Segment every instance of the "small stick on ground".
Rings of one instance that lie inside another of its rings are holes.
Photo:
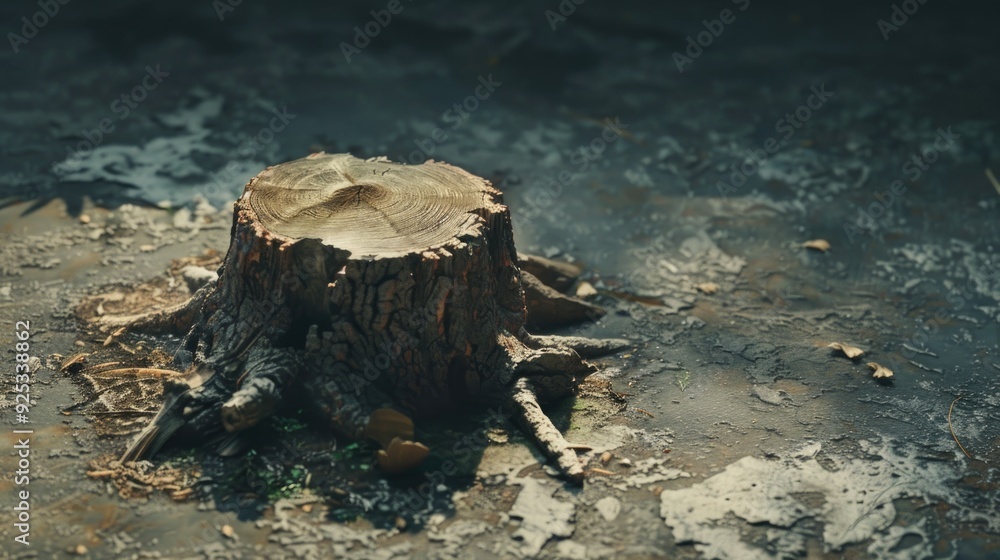
[[[116,361],[112,361],[108,362],[105,362],[91,366],[83,370],[83,373],[93,373],[99,370],[107,368],[111,368],[113,366],[117,366],[122,364],[124,362]]]
[[[906,360],[913,365],[918,368],[926,371],[931,372],[942,374],[944,372],[938,368],[931,368],[913,360]]]
[[[912,346],[906,343],[903,343],[903,348],[907,349],[914,352],[933,357],[937,358],[938,356],[937,354],[931,351],[918,348]]]
[[[111,470],[97,470],[93,471],[89,471],[85,474],[91,478],[100,479],[105,478],[109,478],[115,474],[115,471]]]
[[[635,407],[634,408],[635,410],[651,418],[655,418],[655,415],[641,408]]]
[[[548,457],[555,460],[559,469],[567,479],[577,484],[582,484],[585,474],[577,455],[570,445],[540,407],[535,392],[526,378],[520,378],[515,382],[511,396],[511,400],[517,412],[517,417],[522,423]]]
[[[959,396],[953,400],[949,408],[947,419],[949,429],[952,436],[954,440],[958,446],[967,457],[973,458],[972,454],[969,453],[959,441],[953,429],[951,417],[952,417],[952,413],[955,403],[963,397]]]
[[[181,372],[163,369],[138,367],[126,368],[112,369],[98,372],[103,376],[130,375],[137,375],[157,377],[172,377],[179,376]]]
[[[995,176],[990,168],[986,168],[985,171],[986,176],[990,182],[994,187],[997,191],[1000,195],[1000,183]]]

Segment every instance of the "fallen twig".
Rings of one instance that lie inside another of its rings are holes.
[[[911,364],[923,370],[936,373],[943,374],[943,370],[936,368],[931,368],[917,362],[913,360],[906,360]]]
[[[920,349],[912,346],[906,343],[902,343],[903,348],[904,348],[917,353],[934,357],[938,357],[938,355],[932,351]]]
[[[963,397],[959,396],[954,399],[950,405],[947,417],[948,426],[951,434],[954,440],[958,446],[967,457],[974,458],[962,445],[959,441],[953,429],[951,417],[952,417],[952,413],[955,403]]]
[[[115,471],[111,470],[97,470],[93,471],[89,471],[85,474],[89,477],[98,479],[103,478],[109,478],[115,474]]]
[[[103,368],[119,365],[123,362],[117,361],[109,361],[111,362],[106,362],[89,367],[83,370],[84,373],[92,373]]]
[[[995,176],[990,168],[986,168],[985,171],[986,176],[991,183],[1000,195],[1000,183]]]
[[[157,377],[173,377],[181,374],[178,371],[153,368],[136,367],[134,368],[124,368],[108,370],[99,372],[102,376],[123,375],[143,375]]]

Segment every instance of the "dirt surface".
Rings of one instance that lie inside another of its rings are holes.
[[[64,4],[32,37],[0,53],[0,74],[11,78],[0,94],[0,317],[3,351],[0,557],[183,558],[697,558],[815,557],[992,558],[1000,552],[1000,184],[1000,111],[996,103],[999,38],[985,10],[927,1],[901,21],[892,4],[706,3],[450,3],[405,1],[366,43],[356,37],[385,5],[342,6],[221,2]],[[76,322],[74,311],[87,297],[102,294],[103,313],[141,301],[127,299],[140,284],[149,306],[168,305],[191,290],[176,261],[227,250],[232,203],[246,181],[264,167],[320,150],[415,163],[438,158],[490,179],[506,194],[519,250],[580,263],[607,317],[562,333],[627,338],[633,348],[600,362],[605,368],[579,398],[553,404],[549,410],[569,441],[587,446],[589,479],[581,490],[557,481],[522,435],[493,410],[416,426],[432,455],[419,473],[387,478],[374,468],[375,445],[332,441],[292,407],[233,458],[176,446],[124,478],[102,473],[155,407],[161,379],[134,373],[122,386],[91,368],[105,362],[165,369],[177,340],[96,331]],[[30,321],[31,408],[19,424],[14,376],[17,321]],[[16,542],[18,491],[30,490],[30,546]],[[8,30],[17,33],[39,5],[15,2],[2,8]],[[19,428],[30,433],[30,486],[17,483]],[[855,360],[826,346],[836,341],[865,351]],[[894,371],[891,380],[874,380],[869,361]],[[705,28],[723,30],[686,52]]]

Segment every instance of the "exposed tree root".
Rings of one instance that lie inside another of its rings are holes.
[[[594,358],[614,353],[628,347],[631,343],[624,339],[596,339],[585,337],[545,335],[532,335],[526,333],[522,340],[532,348],[549,347],[565,347],[574,350],[583,358]]]
[[[510,397],[510,402],[514,410],[517,419],[547,457],[555,461],[560,471],[567,479],[575,484],[582,484],[585,476],[581,462],[573,448],[563,437],[559,431],[552,423],[550,419],[541,409],[535,391],[530,381],[525,378],[519,378],[513,385]]]
[[[577,298],[565,295],[546,285],[528,272],[521,271],[521,278],[525,296],[525,304],[528,312],[527,322],[530,327],[542,329],[576,324],[587,321],[596,321],[606,314],[605,309]]]
[[[165,334],[180,335],[189,331],[197,321],[207,297],[211,292],[212,285],[206,285],[200,289],[186,301],[168,308],[135,315],[123,316],[102,316],[94,318],[92,322],[102,331],[124,328],[132,332],[139,332],[147,334]]]
[[[543,283],[560,292],[566,291],[579,279],[582,269],[577,265],[531,254],[519,253],[518,258],[518,264],[522,271],[531,274]]]

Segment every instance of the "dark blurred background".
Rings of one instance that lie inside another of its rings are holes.
[[[780,155],[809,167],[842,167],[853,185],[866,165],[867,181],[891,181],[908,155],[934,139],[938,126],[954,126],[964,131],[961,149],[954,152],[977,178],[942,190],[952,197],[983,187],[982,169],[996,159],[998,58],[1000,43],[991,7],[937,1],[824,3],[735,1],[695,2],[584,1],[512,2],[240,2],[233,0],[170,2],[102,2],[8,1],[1,9],[8,44],[0,56],[0,72],[5,77],[0,108],[0,188],[8,201],[64,199],[77,214],[85,196],[111,207],[124,201],[188,203],[197,193],[218,204],[236,197],[246,180],[265,166],[323,149],[416,162],[429,157],[446,160],[503,183],[514,207],[531,205],[531,190],[565,169],[585,179],[614,179],[631,188],[672,195],[719,196],[718,181],[775,132],[776,121],[807,101],[811,86],[822,84],[835,95],[786,144]],[[578,155],[602,129],[604,119],[617,117],[626,125],[624,141],[607,145],[607,153]],[[776,196],[797,198],[795,181],[779,173],[756,173],[740,191],[767,188]],[[485,98],[470,100],[483,78],[497,83]],[[855,206],[869,203],[872,189],[858,189],[857,198]],[[287,116],[272,126],[275,110]]]

